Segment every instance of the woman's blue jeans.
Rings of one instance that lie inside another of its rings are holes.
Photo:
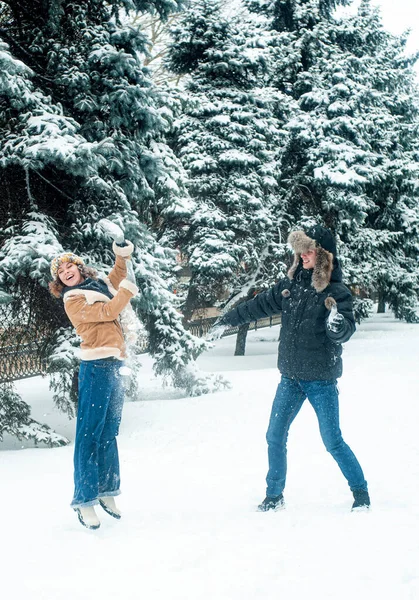
[[[79,376],[79,395],[74,456],[74,479],[75,487],[74,496],[71,504],[73,508],[98,504],[98,498],[105,496],[117,496],[120,492],[120,476],[118,450],[116,440],[121,419],[124,396],[122,381],[119,370],[123,364],[120,360],[102,360],[81,361]]]
[[[272,497],[279,496],[283,491],[285,487],[287,468],[287,441],[289,428],[307,398],[314,409],[318,419],[321,436],[326,449],[334,458],[347,481],[351,490],[367,490],[367,486],[361,466],[351,449],[343,440],[339,423],[339,412],[338,393],[336,381],[308,381],[282,377],[275,396],[266,437],[268,445],[269,470],[267,476],[267,496]]]

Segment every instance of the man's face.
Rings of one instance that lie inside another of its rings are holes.
[[[303,268],[308,269],[313,269],[316,263],[317,255],[317,250],[309,250],[306,252],[301,254],[301,256],[303,263]]]
[[[84,279],[80,272],[78,268],[74,263],[68,262],[64,262],[59,266],[57,274],[60,281],[66,286],[72,287],[84,281]]]

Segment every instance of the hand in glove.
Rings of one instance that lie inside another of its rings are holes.
[[[125,246],[125,238],[124,233],[120,227],[114,223],[109,220],[110,219],[102,218],[98,223],[102,230],[113,239],[118,246]]]
[[[126,279],[129,281],[135,284],[136,286],[136,279],[132,261],[130,258],[125,261],[126,263],[127,270]]]
[[[224,323],[220,320],[215,323],[206,336],[206,340],[210,342],[215,341],[221,338],[226,329],[229,327],[226,323]]]
[[[344,320],[344,316],[339,313],[334,299],[330,299],[333,301],[327,321],[327,328],[331,331],[335,333],[339,332],[341,330]]]

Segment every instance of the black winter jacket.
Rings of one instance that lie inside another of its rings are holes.
[[[300,264],[292,279],[284,278],[267,291],[261,293],[251,300],[239,305],[222,317],[221,322],[233,326],[240,325],[277,314],[282,313],[278,359],[278,368],[285,377],[307,380],[334,380],[342,375],[341,344],[349,340],[355,330],[355,322],[352,309],[352,296],[350,290],[343,284],[340,267],[336,264],[331,276],[330,282],[322,292],[317,292],[311,285],[312,270],[304,270]],[[338,312],[345,318],[336,334],[326,327],[329,311],[325,305],[325,300],[329,295],[336,300]]]

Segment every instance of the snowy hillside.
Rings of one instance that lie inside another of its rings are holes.
[[[81,527],[69,505],[72,494],[72,446],[56,449],[36,449],[7,438],[0,447],[2,538],[3,551],[1,592],[3,600],[95,600],[261,600],[416,600],[419,596],[419,438],[417,432],[419,409],[418,345],[419,326],[396,322],[390,314],[367,320],[344,349],[344,375],[340,382],[342,432],[360,460],[369,483],[373,509],[368,513],[350,513],[352,496],[336,464],[323,448],[312,409],[306,404],[291,429],[289,441],[289,474],[285,496],[287,509],[277,513],[256,513],[255,506],[264,498],[267,463],[264,437],[278,375],[276,368],[277,327],[250,333],[247,357],[232,357],[233,337],[217,341],[214,349],[198,360],[203,370],[223,372],[233,384],[229,391],[199,398],[182,398],[176,390],[162,389],[152,376],[147,357],[143,360],[141,401],[126,405],[119,439],[123,493],[118,500],[124,516],[119,523],[101,512],[102,527],[94,533]],[[34,379],[19,382],[19,390],[33,407],[33,417],[48,422],[64,435],[74,438],[74,424],[53,409],[46,380]]]

